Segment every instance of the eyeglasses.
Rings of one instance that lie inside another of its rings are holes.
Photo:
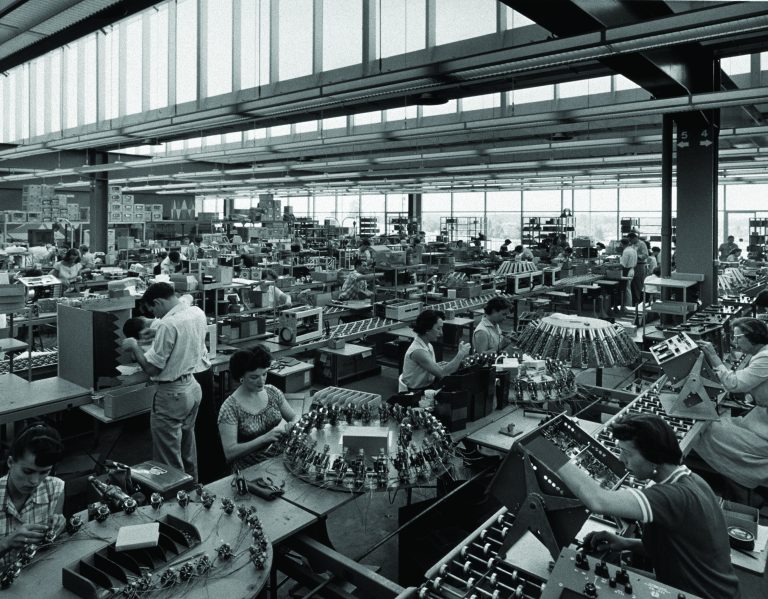
[[[734,339],[739,337],[743,337],[747,335],[745,334],[733,334],[732,336]]]

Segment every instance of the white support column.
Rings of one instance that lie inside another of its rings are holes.
[[[242,33],[241,19],[242,0],[233,0],[232,13],[232,90],[234,94],[242,89],[241,59],[240,58]],[[256,32],[245,32],[246,35],[256,35]]]
[[[207,2],[216,0],[197,0],[198,20],[198,78],[197,82],[198,100],[198,105],[200,105],[202,100],[207,97],[208,93],[207,74],[207,65],[208,61],[207,50],[208,29],[207,8]]]
[[[168,40],[168,106],[173,108],[177,103],[177,87],[176,83],[177,75],[177,67],[176,63],[177,59],[177,6],[175,2],[170,2],[168,5],[168,30],[167,34]]]
[[[118,88],[118,117],[124,116],[127,111],[127,63],[128,59],[127,54],[127,23],[124,21],[119,24],[119,44],[118,77],[119,83]]]
[[[270,72],[269,83],[275,83],[279,81],[279,11],[280,7],[276,0],[271,3],[269,14],[270,16],[270,64]]]
[[[142,112],[146,112],[150,110],[151,98],[151,88],[150,84],[151,76],[151,28],[150,11],[145,11],[142,16],[142,69],[141,73],[142,91],[142,101],[141,99]]]
[[[313,0],[313,65],[312,70],[313,74],[321,73],[323,69],[323,0]]]

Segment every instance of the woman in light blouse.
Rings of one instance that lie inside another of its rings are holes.
[[[753,318],[740,318],[733,321],[732,330],[733,343],[737,349],[749,355],[749,359],[741,370],[731,371],[722,362],[711,343],[699,342],[709,364],[714,368],[720,382],[727,391],[749,395],[756,405],[748,414],[738,417],[724,417],[714,422],[702,435],[694,449],[708,464],[720,473],[744,487],[751,488],[768,485],[768,324]]]

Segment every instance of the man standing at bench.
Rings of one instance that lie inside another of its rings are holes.
[[[142,368],[158,385],[153,404],[150,421],[153,447],[153,459],[185,471],[197,481],[197,460],[194,427],[202,396],[201,388],[193,375],[207,353],[205,342],[207,323],[205,315],[199,308],[179,301],[172,286],[165,282],[152,284],[144,294],[141,303],[144,310],[160,320],[150,349],[144,354],[135,338],[124,339],[123,347],[129,350]]]

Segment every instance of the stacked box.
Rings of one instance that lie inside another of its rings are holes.
[[[122,207],[123,209],[122,203],[115,201],[111,201],[109,205],[110,205],[110,207],[109,211],[112,212],[122,212]]]
[[[118,212],[111,212],[110,211],[108,220],[113,223],[118,222],[122,222],[122,213]]]
[[[134,196],[129,194],[124,194],[126,195],[122,195],[121,200],[123,206],[133,206],[134,202]]]
[[[131,212],[126,211],[124,206],[124,211],[122,214],[122,218],[123,222],[134,222],[135,220],[135,215],[132,210]]]
[[[85,207],[81,206],[78,206],[79,214],[79,220],[83,222],[89,222],[90,220],[90,208],[86,206]]]
[[[159,221],[163,219],[163,204],[152,204],[152,221]]]

